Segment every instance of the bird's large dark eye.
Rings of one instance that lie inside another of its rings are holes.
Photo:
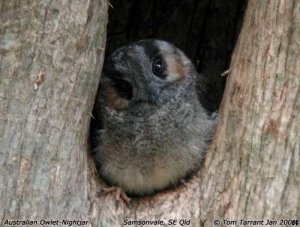
[[[156,57],[153,61],[152,66],[152,70],[155,75],[160,77],[164,77],[165,66],[163,61],[162,58],[158,57]]]

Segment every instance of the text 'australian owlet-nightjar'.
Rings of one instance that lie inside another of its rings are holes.
[[[211,137],[216,120],[208,115],[198,99],[195,86],[195,80],[197,73],[191,62],[182,51],[165,41],[155,40],[142,40],[123,47],[115,51],[105,63],[104,69],[96,104],[96,115],[100,118],[103,128],[98,131],[97,142],[93,152],[100,175],[111,185],[122,188],[126,193],[133,195],[146,195],[166,188],[179,182],[188,175],[199,169]]]

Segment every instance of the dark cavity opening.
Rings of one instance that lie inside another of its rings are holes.
[[[161,39],[171,42],[185,52],[187,56],[191,59],[199,73],[197,80],[199,98],[203,106],[210,112],[216,111],[218,109],[222,99],[226,81],[226,77],[219,76],[229,68],[231,57],[240,29],[243,19],[244,11],[246,7],[246,0],[188,0],[184,1],[172,0],[168,1],[156,0],[147,0],[143,1],[133,0],[124,1],[118,0],[110,0],[111,7],[109,7],[109,20],[107,34],[106,56],[110,54],[115,50],[122,46],[135,41],[148,38]]]
[[[144,1],[132,0],[123,1],[119,0],[110,0],[109,15],[109,21],[107,31],[106,58],[115,50],[127,44],[138,40],[152,38],[165,40],[170,42],[185,52],[187,56],[191,59],[199,74],[197,81],[197,88],[200,101],[209,113],[218,110],[222,99],[227,77],[221,77],[220,75],[229,68],[232,53],[234,49],[241,27],[247,0],[188,0],[184,1],[172,0],[167,1],[157,0],[146,0]],[[123,97],[128,98],[132,97],[132,87],[127,83],[123,81],[115,81],[115,86]],[[92,137],[96,129],[101,128],[101,121],[97,117],[94,110],[93,114],[96,118],[91,121],[91,131]]]

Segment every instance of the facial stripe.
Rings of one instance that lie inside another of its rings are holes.
[[[167,65],[167,72],[169,76],[171,81],[175,81],[180,80],[185,78],[187,74],[186,69],[184,68],[182,63],[180,59],[177,57],[173,55],[166,55],[164,58],[165,61]]]

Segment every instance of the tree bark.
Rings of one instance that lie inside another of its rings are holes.
[[[91,162],[88,158],[88,145],[89,123],[102,68],[105,44],[108,2],[104,0],[76,1],[13,1],[9,0],[0,2],[0,106],[0,191],[1,195],[0,204],[0,222],[1,227],[6,220],[17,219],[21,220],[62,219],[72,218],[90,220],[90,194],[91,186],[88,168]]]
[[[201,171],[188,182],[187,189],[183,186],[159,193],[154,196],[134,199],[129,207],[122,203],[116,205],[114,195],[108,195],[98,192],[106,185],[97,179],[92,159],[88,155],[88,133],[90,114],[95,96],[102,63],[106,21],[107,3],[98,1],[80,2],[71,1],[66,6],[59,1],[55,2],[41,3],[34,1],[26,5],[18,5],[19,1],[10,1],[0,5],[2,20],[0,24],[1,83],[0,94],[1,101],[0,134],[1,161],[0,176],[1,207],[0,214],[2,223],[8,219],[22,219],[39,220],[43,218],[59,220],[69,218],[89,221],[89,226],[121,226],[128,220],[161,220],[166,223],[175,218],[179,227],[179,220],[189,221],[191,226],[229,225],[242,225],[241,220],[258,221],[263,220],[265,225],[268,219],[280,222],[281,219],[295,220],[300,218],[300,137],[299,133],[300,113],[300,96],[299,92],[300,82],[300,0],[251,1],[248,4],[241,33],[233,56],[215,137]]]

